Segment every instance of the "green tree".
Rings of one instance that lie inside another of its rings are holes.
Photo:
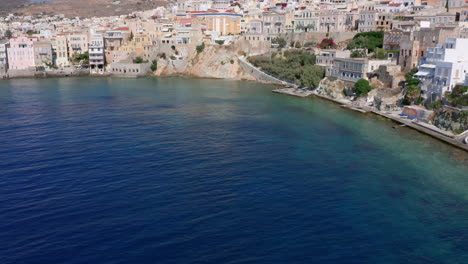
[[[386,51],[382,48],[377,48],[375,52],[375,56],[376,58],[381,60],[386,59]]]
[[[376,48],[382,48],[383,46],[383,41],[384,35],[383,31],[373,31],[369,32],[365,32],[356,34],[351,42],[348,44],[347,49],[351,50],[356,49],[368,49],[370,53],[371,52],[374,52]]]
[[[276,37],[278,38],[273,38],[272,41],[273,44],[278,44],[279,49],[280,48],[284,48],[287,44],[286,40],[284,38]]]
[[[157,70],[157,60],[153,60],[151,66],[152,67],[150,67],[153,72]]]
[[[13,35],[11,31],[12,30],[7,29],[4,34],[4,37],[8,39],[10,39]]]
[[[421,89],[416,85],[410,85],[407,87],[407,91],[406,96],[409,100],[413,101],[418,99],[421,95]]]
[[[443,104],[441,100],[436,100],[438,101],[430,102],[432,103],[428,104],[428,108],[434,110],[439,109],[441,108]]]
[[[216,40],[215,43],[219,45],[223,45],[225,41],[223,40]]]
[[[325,72],[324,68],[316,65],[306,65],[308,66],[304,66],[302,70],[302,74],[300,76],[300,84],[305,87],[315,88],[319,86],[320,81],[324,78]]]
[[[354,84],[353,91],[359,96],[363,95],[367,95],[372,89],[372,88],[367,80],[361,79]]]
[[[80,63],[84,65],[89,65],[89,52],[85,52],[81,54],[79,53],[74,53],[72,57],[72,61],[75,63]]]
[[[365,52],[362,50],[353,50],[350,56],[352,57],[350,58],[364,58],[365,56]]]
[[[196,46],[196,48],[197,54],[202,53],[204,51],[205,47],[205,43],[204,42],[200,45]]]
[[[139,56],[137,57],[134,59],[133,58],[133,63],[138,64],[147,63],[148,61],[143,59],[143,58]]]
[[[133,31],[131,31],[130,34],[129,38],[128,36],[128,41],[132,41],[134,37]]]

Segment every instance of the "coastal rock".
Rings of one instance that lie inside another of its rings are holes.
[[[346,99],[345,92],[345,90],[351,88],[350,84],[338,79],[328,77],[326,78],[325,78],[320,82],[319,87],[315,90],[317,94],[327,96],[333,99]]]
[[[389,88],[382,87],[371,90],[368,95],[367,101],[372,103],[378,110],[383,111],[398,111],[402,109],[398,106],[398,102],[403,98],[404,94],[400,88],[395,88],[393,89]]]
[[[443,108],[437,111],[433,122],[434,125],[441,129],[449,131],[454,131],[460,133],[464,131],[468,130],[468,110],[463,110],[451,107],[444,106]]]
[[[207,45],[205,49],[202,53],[198,54],[194,51],[194,55],[188,57],[183,60],[173,60],[169,59],[165,60],[160,60],[158,63],[158,69],[154,74],[158,76],[164,76],[183,75],[204,78],[240,79],[243,80],[254,80],[254,77],[244,71],[242,67],[239,64],[238,59],[242,52],[236,48],[235,45],[224,46],[216,45]]]

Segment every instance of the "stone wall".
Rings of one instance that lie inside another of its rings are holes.
[[[139,64],[131,63],[111,63],[108,68],[111,74],[116,76],[131,77],[138,77],[143,76],[149,73],[150,73],[150,71],[151,63],[143,63]]]
[[[31,77],[38,78],[58,77],[79,76],[86,76],[90,74],[89,69],[81,69],[67,68],[65,69],[61,69],[44,71],[22,70],[11,70],[13,69],[8,70],[7,75],[8,78],[33,78]]]
[[[301,43],[311,42],[320,43],[325,38],[327,38],[327,33],[323,32],[304,32],[300,33],[295,33],[293,37],[291,36],[287,39],[290,41],[298,41]],[[328,38],[332,38],[336,44],[337,43],[338,43],[350,40],[358,33],[355,32],[330,32]]]
[[[394,89],[398,88],[400,83],[401,82],[405,80],[405,76],[404,75],[401,71],[401,66],[399,65],[381,65],[376,72],[376,74],[379,80],[380,81],[387,87]]]
[[[7,77],[7,66],[4,64],[0,64],[0,79],[3,79]]]

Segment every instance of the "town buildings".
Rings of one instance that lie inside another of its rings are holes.
[[[39,40],[35,37],[30,37],[22,36],[20,37],[14,37],[10,39],[9,44],[9,48],[7,49],[8,61],[9,69],[16,70],[28,70],[36,67],[35,58],[34,43]]]
[[[437,47],[427,49],[427,53],[419,68],[418,74],[417,72],[415,76],[422,80],[421,88],[425,93],[426,97],[432,101],[442,98],[445,93],[452,91],[455,86],[459,84],[463,85],[465,81],[468,71],[468,51],[466,47],[468,47],[468,39],[454,38],[449,38],[445,43],[437,45]]]
[[[448,56],[436,64],[431,62],[436,52],[441,52],[440,45],[450,38],[460,39],[468,36],[468,5],[463,1],[455,0],[449,2],[449,10],[445,9],[446,0],[399,0],[377,1],[336,0],[264,1],[245,0],[241,1],[216,0],[178,0],[175,4],[146,11],[134,12],[126,16],[95,18],[90,19],[68,18],[59,15],[43,17],[9,15],[0,19],[0,34],[4,35],[8,29],[14,37],[0,43],[0,64],[4,72],[11,70],[28,70],[83,67],[89,67],[92,73],[134,74],[138,75],[147,70],[148,64],[156,60],[170,60],[181,64],[196,53],[198,45],[232,45],[242,48],[245,53],[258,53],[275,51],[279,44],[272,44],[272,40],[285,39],[287,49],[307,45],[309,51],[317,54],[317,64],[326,68],[326,74],[352,83],[373,74],[381,66],[385,66],[383,72],[391,68],[393,73],[398,68],[404,73],[419,66],[421,79],[432,75],[424,76],[424,71],[434,70],[433,76],[437,76],[437,68],[446,69],[446,63],[452,63],[451,70],[455,74],[445,83],[432,80],[424,89],[439,96],[465,78],[465,70],[457,72],[458,63]],[[384,58],[376,59],[377,55],[364,51],[363,59],[340,46],[335,49],[317,49],[315,44],[332,34],[348,34],[371,32],[384,31]],[[458,50],[462,42],[454,43]],[[137,67],[132,64],[142,64]]]

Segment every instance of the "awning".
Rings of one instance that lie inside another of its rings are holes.
[[[428,68],[435,69],[436,67],[436,65],[432,64],[424,64],[419,67],[424,68]]]
[[[418,72],[413,76],[421,77],[425,77],[430,76],[433,74],[430,72],[424,71],[420,71]]]

